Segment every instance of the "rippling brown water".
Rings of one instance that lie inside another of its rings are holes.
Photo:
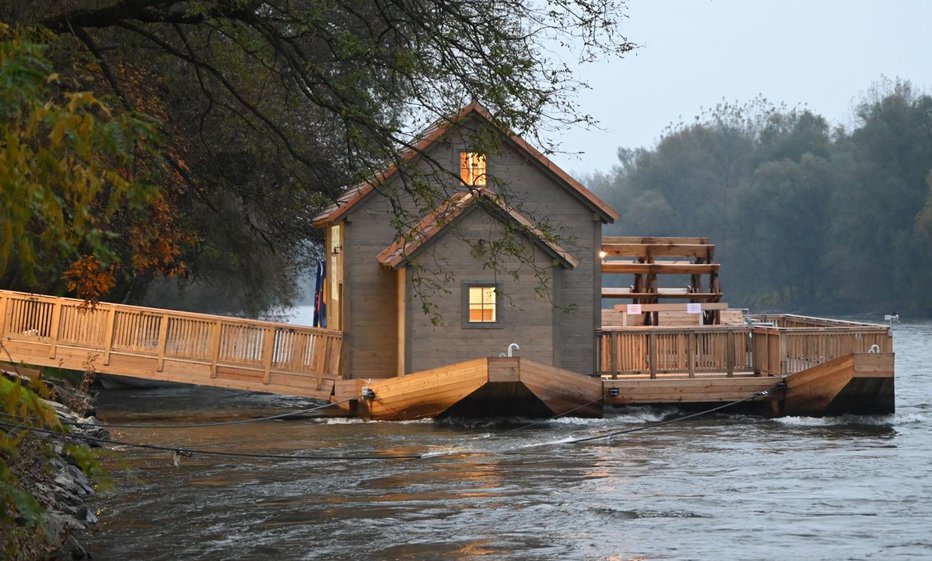
[[[656,421],[676,410],[618,410],[601,420],[561,420],[519,431],[520,421],[485,423],[366,423],[342,420],[303,419],[200,429],[119,429],[112,432],[123,440],[172,446],[281,454],[431,454],[423,460],[305,461],[231,460],[195,455],[175,467],[170,453],[125,449],[110,455],[115,487],[95,500],[102,523],[88,542],[96,560],[400,559],[743,560],[932,559],[932,322],[895,326],[897,361],[897,415],[887,417],[795,418],[772,420],[740,416],[704,418],[583,445],[564,444],[567,440]],[[307,406],[307,401],[186,387],[144,391],[107,391],[100,396],[99,415],[108,422],[191,422],[255,416]]]

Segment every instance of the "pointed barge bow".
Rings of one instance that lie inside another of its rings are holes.
[[[504,358],[487,357],[389,379],[375,380],[367,385],[374,395],[371,399],[360,399],[359,414],[374,420],[402,420],[449,416],[463,417],[482,416],[513,416],[546,417],[569,415],[577,417],[602,417],[602,385],[601,380],[518,357]]]

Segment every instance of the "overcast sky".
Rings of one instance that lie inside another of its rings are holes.
[[[578,176],[594,171],[608,171],[616,162],[617,147],[654,146],[667,124],[692,117],[723,100],[745,102],[761,95],[773,103],[784,102],[790,106],[804,105],[835,123],[851,125],[853,104],[881,77],[909,79],[920,90],[932,93],[932,0],[629,0],[628,17],[622,27],[629,40],[643,46],[620,60],[582,67],[579,76],[593,87],[579,96],[581,109],[598,119],[605,130],[572,130],[556,138],[565,152],[584,152],[580,157],[560,154],[553,158],[558,165]]]

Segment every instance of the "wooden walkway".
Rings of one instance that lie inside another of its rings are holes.
[[[89,309],[79,300],[0,290],[0,360],[12,362],[149,379],[328,399],[338,378],[342,336],[340,331],[304,327],[229,317],[105,303]]]

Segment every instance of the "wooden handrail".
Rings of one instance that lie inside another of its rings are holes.
[[[647,263],[606,261],[602,263],[602,273],[609,274],[659,274],[682,275],[691,275],[717,273],[721,265],[714,263],[708,263],[698,264],[694,263],[664,262]]]
[[[684,374],[691,377],[699,373],[721,373],[728,376],[741,372],[753,372],[758,375],[786,376],[848,354],[869,352],[873,349],[882,353],[892,352],[892,336],[888,327],[792,315],[788,324],[804,324],[808,327],[765,327],[759,326],[633,327],[605,326],[598,332],[598,373],[604,376],[648,375],[653,378],[660,374]],[[772,320],[778,316],[768,316]]]
[[[320,385],[324,378],[332,379],[339,376],[339,361],[342,333],[336,330],[306,327],[263,321],[101,302],[93,309],[86,308],[82,300],[0,290],[0,337],[19,344],[31,361],[34,346],[42,346],[48,364],[61,355],[65,368],[82,368],[67,363],[67,357],[92,352],[102,354],[102,367],[109,367],[116,356],[121,357],[132,375],[183,381],[190,375],[192,383],[199,383],[196,373],[202,370],[208,380],[218,378],[218,369],[235,370],[238,381],[252,376],[253,371],[261,384],[277,383],[275,373],[295,373],[287,380],[305,380],[308,385]]]
[[[750,352],[750,328],[742,326],[708,326],[685,328],[606,327],[599,331],[599,373],[604,376],[649,375],[652,379],[661,374],[686,374],[691,377],[701,373],[718,373],[732,375],[736,372],[754,372]]]
[[[633,257],[643,259],[658,257],[691,257],[704,259],[710,262],[714,252],[714,245],[708,244],[684,244],[662,243],[602,243],[602,251],[606,257]]]

